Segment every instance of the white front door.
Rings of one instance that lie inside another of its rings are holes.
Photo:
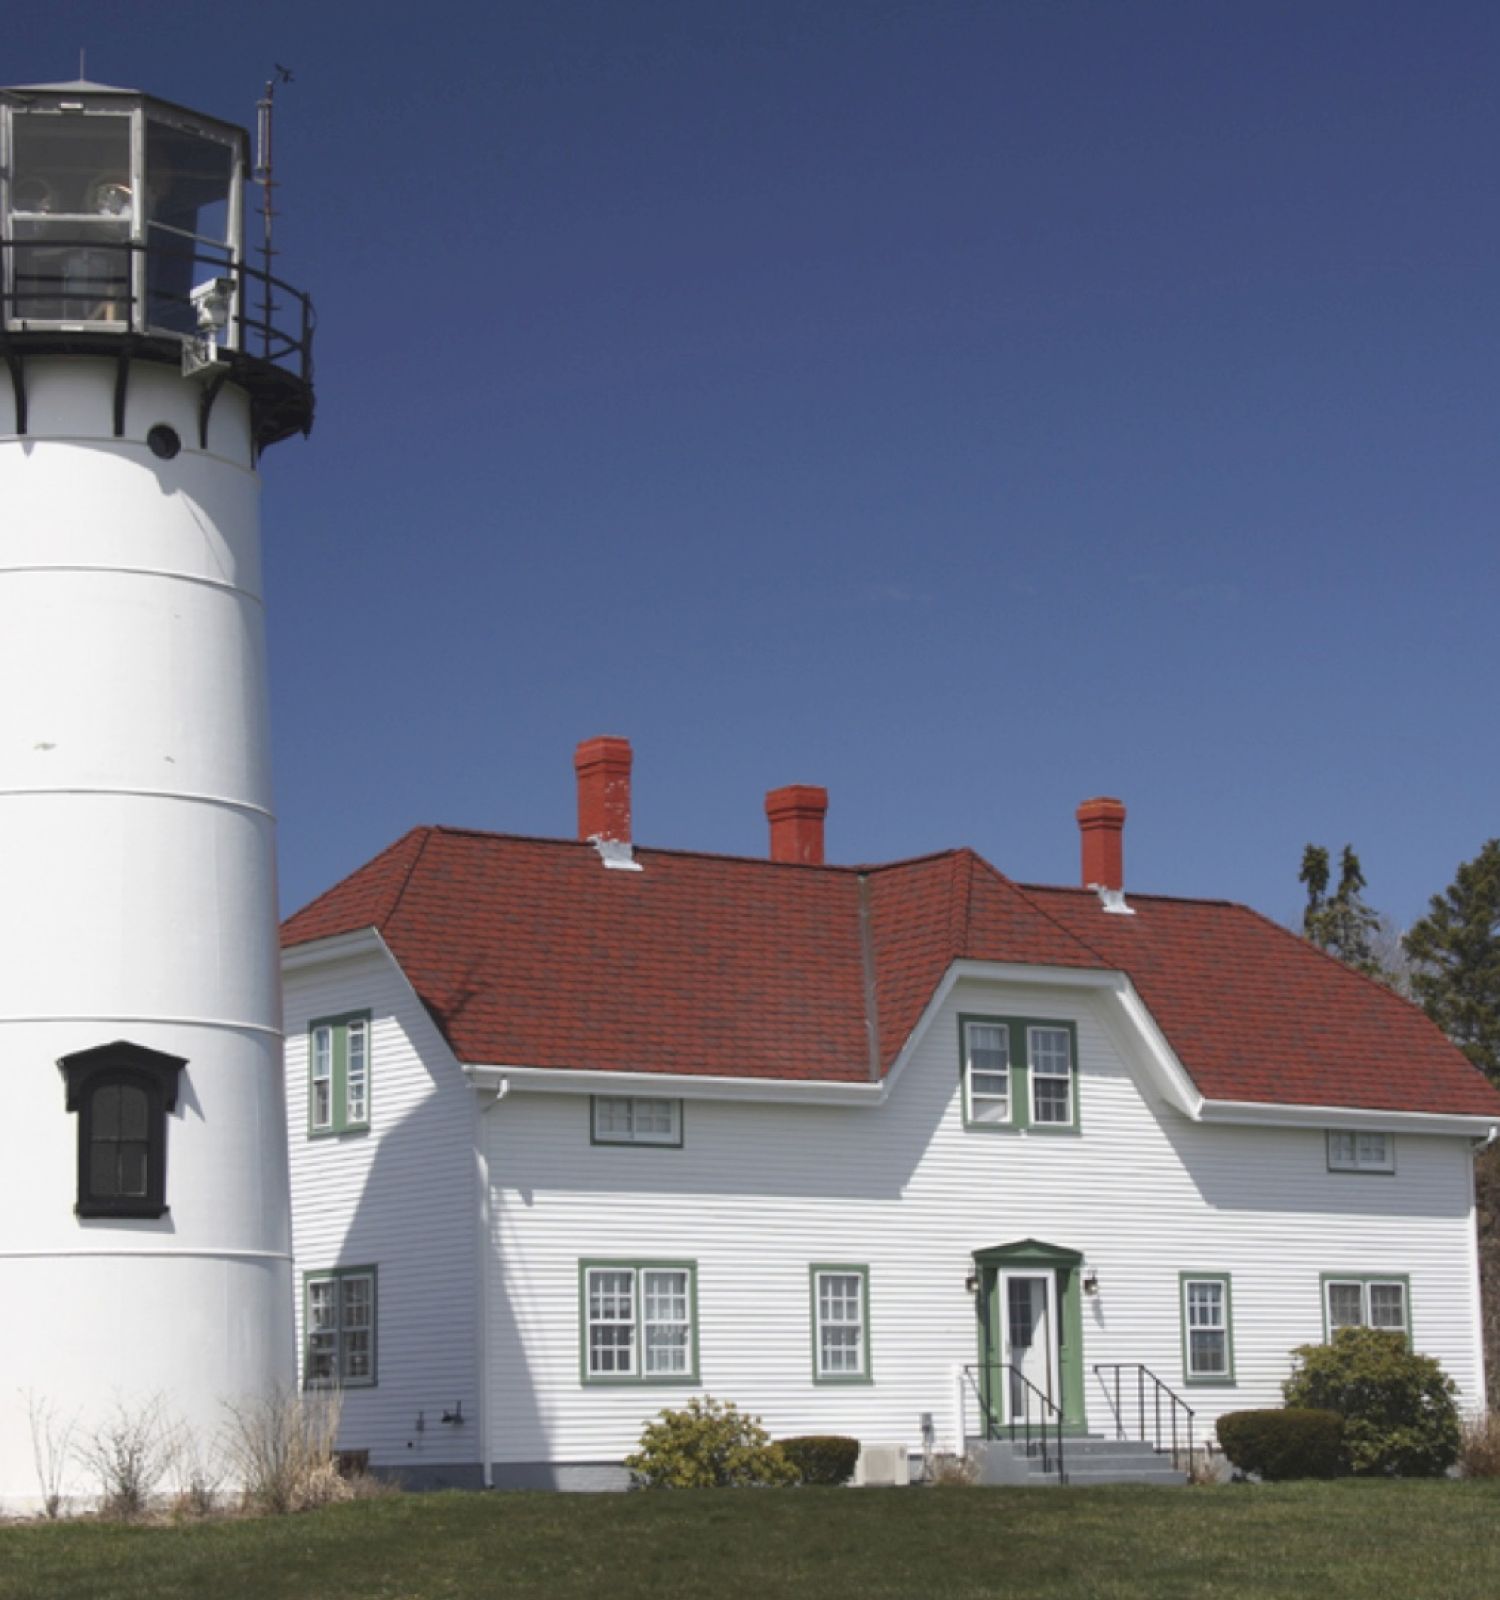
[[[1001,1360],[1011,1369],[1001,1387],[1006,1396],[1009,1421],[1023,1421],[1029,1413],[1034,1423],[1047,1421],[1047,1408],[1027,1387],[1028,1382],[1055,1406],[1059,1404],[1056,1288],[1054,1272],[1002,1271],[997,1275],[1000,1317]]]

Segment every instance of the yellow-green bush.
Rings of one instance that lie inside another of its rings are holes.
[[[665,1409],[643,1431],[638,1449],[624,1461],[638,1486],[649,1488],[695,1488],[788,1485],[796,1482],[799,1475],[778,1446],[772,1443],[759,1419],[739,1411],[733,1403],[721,1402],[706,1396],[693,1398],[682,1410]]]

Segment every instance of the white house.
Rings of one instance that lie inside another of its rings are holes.
[[[776,1436],[825,1431],[948,1451],[1025,1411],[1074,1433],[1134,1430],[1141,1398],[1202,1440],[1222,1411],[1276,1403],[1292,1349],[1350,1321],[1399,1328],[1454,1375],[1468,1407],[1483,1405],[1472,1156],[1500,1120],[1500,1097],[1417,1010],[1241,905],[1121,892],[1122,805],[1101,799],[1080,807],[1084,888],[1020,886],[965,849],[876,867],[823,864],[824,791],[798,787],[771,794],[768,861],[632,846],[627,743],[601,738],[579,746],[579,838],[544,840],[432,827],[418,828],[287,921],[283,932],[294,1229],[303,1381],[344,1389],[342,1445],[416,1481],[579,1487],[622,1481],[619,1465],[655,1411],[705,1393],[757,1412]]]

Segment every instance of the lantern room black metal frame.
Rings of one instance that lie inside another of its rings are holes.
[[[71,277],[65,286],[50,274],[24,274],[8,253],[37,251],[40,240],[0,240],[0,283],[13,285],[0,291],[0,358],[8,367],[15,401],[16,433],[28,434],[26,358],[60,355],[102,356],[116,362],[113,420],[114,436],[123,437],[130,370],[138,359],[180,367],[184,349],[196,336],[150,324],[138,285],[137,257],[164,255],[190,260],[197,276],[234,280],[234,310],[211,365],[203,371],[198,420],[200,448],[206,449],[209,419],[223,384],[232,382],[250,395],[255,451],[293,435],[310,432],[314,414],[312,345],[316,319],[310,297],[261,269],[211,253],[163,243],[62,236],[45,239],[46,252],[86,251],[94,262],[116,258],[119,267],[90,278]],[[40,299],[85,299],[92,283],[109,317],[41,318],[25,314]],[[189,328],[196,326],[197,309],[189,297],[151,290],[152,309],[180,310]]]

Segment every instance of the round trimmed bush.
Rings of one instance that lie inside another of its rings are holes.
[[[838,1486],[846,1483],[853,1474],[859,1455],[859,1440],[843,1436],[800,1436],[778,1441],[779,1448],[798,1473],[802,1483],[808,1485]]]
[[[1266,1481],[1281,1481],[1301,1478],[1333,1478],[1341,1471],[1344,1419],[1333,1411],[1303,1408],[1234,1411],[1220,1416],[1216,1427],[1220,1445],[1229,1460],[1240,1472],[1257,1474]]]
[[[1348,1470],[1361,1475],[1440,1476],[1456,1461],[1462,1438],[1456,1403],[1456,1386],[1435,1359],[1413,1352],[1402,1333],[1364,1327],[1347,1327],[1337,1330],[1329,1344],[1302,1346],[1293,1352],[1298,1364],[1282,1388],[1288,1405],[1332,1410],[1344,1418],[1343,1455]]]
[[[639,1449],[623,1461],[638,1486],[649,1488],[697,1488],[785,1485],[796,1483],[797,1474],[779,1447],[773,1444],[758,1418],[739,1411],[733,1403],[694,1396],[682,1410],[664,1409],[642,1432]]]

